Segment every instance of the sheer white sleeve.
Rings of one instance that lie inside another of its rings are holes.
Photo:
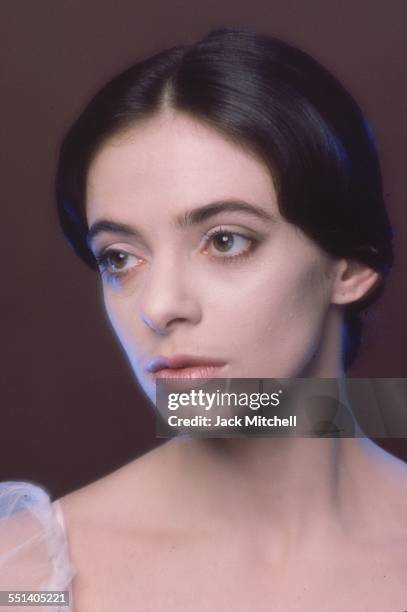
[[[0,481],[0,590],[6,591],[17,590],[41,590],[48,591],[53,590],[68,591],[70,605],[29,605],[9,607],[0,605],[1,612],[10,610],[56,612],[73,612],[71,586],[72,579],[76,572],[70,562],[68,544],[61,507],[58,501],[51,503],[50,495],[42,486],[25,481]]]

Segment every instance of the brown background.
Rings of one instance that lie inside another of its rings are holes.
[[[94,274],[72,255],[59,230],[54,209],[53,182],[58,145],[65,129],[94,91],[127,65],[166,46],[191,42],[215,26],[241,25],[279,36],[313,54],[342,80],[365,110],[376,136],[382,161],[388,205],[395,231],[397,261],[384,297],[369,321],[363,350],[350,376],[407,377],[407,274],[407,218],[405,178],[407,90],[405,76],[407,53],[407,2],[392,0],[307,0],[195,1],[31,0],[4,0],[0,1],[1,80],[1,216],[2,220],[1,358],[0,479],[28,479],[47,485],[55,497],[104,475],[157,444],[153,414],[139,395],[125,358],[108,327]],[[407,460],[407,438],[382,442],[387,448]]]

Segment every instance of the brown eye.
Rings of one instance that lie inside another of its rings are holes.
[[[113,269],[118,270],[122,269],[127,262],[128,258],[128,254],[120,251],[112,251],[106,254],[106,258],[107,262]]]
[[[213,237],[213,243],[216,249],[222,252],[228,251],[233,245],[234,241],[233,234],[225,232],[219,233]]]
[[[223,260],[229,260],[236,259],[245,255],[253,248],[256,242],[254,238],[251,238],[240,233],[219,228],[214,231],[210,232],[206,235],[206,241],[203,253],[207,255],[211,255],[214,259]]]
[[[100,271],[103,277],[104,277],[108,280],[122,276],[128,272],[132,268],[138,267],[142,263],[141,259],[124,251],[115,250],[111,249],[106,251],[99,255],[95,256]]]

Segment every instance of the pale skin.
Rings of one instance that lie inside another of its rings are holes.
[[[218,440],[175,439],[90,485],[62,498],[72,560],[79,573],[73,583],[74,612],[149,611],[288,611],[395,612],[407,609],[407,466],[366,439],[253,439]],[[153,355],[183,353],[212,356],[226,361],[225,377],[342,377],[341,332],[344,306],[362,297],[379,281],[377,272],[352,260],[334,260],[280,215],[271,174],[258,158],[198,121],[167,108],[155,116],[104,143],[90,166],[87,188],[87,216],[89,227],[103,219],[125,224],[138,231],[138,236],[105,231],[95,235],[90,246],[96,255],[109,248],[123,254],[116,279],[102,275],[104,301],[109,320],[147,397],[153,398],[154,382],[143,368]],[[239,210],[222,210],[198,224],[176,227],[175,218],[212,202],[239,201],[264,211],[264,217]],[[230,249],[222,252],[207,234],[216,230],[228,232]]]

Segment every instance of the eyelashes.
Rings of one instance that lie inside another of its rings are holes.
[[[221,227],[210,231],[204,236],[203,245],[201,247],[201,253],[209,257],[217,263],[235,263],[244,258],[249,257],[260,243],[260,239],[249,236],[240,232],[224,229]],[[144,260],[121,249],[107,248],[94,256],[96,260],[101,276],[110,283],[115,284],[129,274],[133,269],[141,266],[144,262]]]

